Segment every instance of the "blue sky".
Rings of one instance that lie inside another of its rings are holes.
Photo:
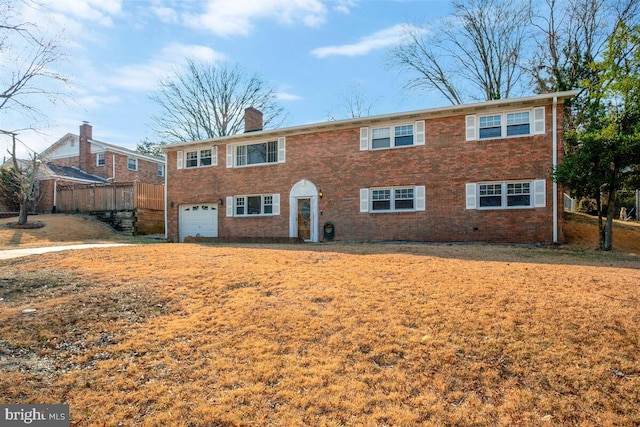
[[[325,121],[329,113],[341,116],[342,99],[354,85],[359,87],[374,104],[371,114],[381,114],[447,105],[445,100],[434,94],[408,94],[402,88],[407,76],[386,67],[389,49],[400,42],[400,25],[420,23],[433,24],[451,12],[450,2],[438,0],[75,0],[43,0],[44,8],[31,4],[22,12],[26,18],[52,33],[64,29],[66,61],[59,64],[57,70],[73,78],[69,100],[55,107],[43,102],[39,105],[48,118],[48,125],[38,133],[23,130],[19,137],[31,150],[40,151],[67,133],[77,133],[82,120],[93,124],[93,138],[133,149],[142,138],[152,137],[151,116],[158,110],[148,97],[156,87],[158,80],[168,75],[185,63],[185,58],[208,61],[222,61],[241,64],[249,74],[256,73],[276,89],[279,101],[287,114],[286,127]],[[5,112],[0,115],[0,129],[19,129],[27,125],[19,116]],[[7,137],[0,137],[0,148],[8,143]],[[23,156],[28,150],[20,145],[18,153]]]

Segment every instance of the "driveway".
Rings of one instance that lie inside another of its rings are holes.
[[[0,251],[0,260],[4,260],[32,255],[36,255],[51,252],[70,250],[88,249],[91,248],[106,247],[127,246],[131,244],[109,243],[107,244],[84,244],[60,246],[41,247],[5,250]]]

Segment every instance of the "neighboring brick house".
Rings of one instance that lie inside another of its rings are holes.
[[[552,171],[563,153],[563,102],[576,94],[572,91],[526,97],[321,123],[263,131],[261,113],[253,109],[245,111],[245,134],[166,146],[167,162],[167,238],[172,241],[183,241],[186,236],[214,237],[231,240],[248,237],[257,239],[300,238],[313,242],[331,239],[346,241],[457,241],[562,243],[563,192],[552,179]]]
[[[44,161],[40,175],[40,199],[38,211],[47,212],[55,211],[56,195],[54,190],[57,186],[75,184],[95,184],[140,182],[158,184],[164,184],[165,166],[165,159],[144,154],[115,145],[93,139],[91,125],[85,122],[79,127],[79,135],[68,133],[40,154]]]

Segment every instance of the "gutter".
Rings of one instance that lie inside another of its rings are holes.
[[[384,123],[392,121],[408,120],[463,115],[470,111],[490,111],[512,106],[516,107],[522,106],[538,105],[553,98],[557,103],[557,99],[566,99],[578,95],[578,90],[549,93],[522,98],[511,98],[481,102],[472,104],[465,104],[388,114],[309,124],[237,134],[233,135],[194,141],[181,142],[158,147],[166,153],[179,150],[185,147],[200,145],[209,145],[230,144],[238,142],[263,141],[267,138],[278,136],[299,135],[317,132],[322,132],[340,129],[348,129],[366,126],[372,126],[378,123]]]
[[[558,146],[557,123],[557,105],[558,99],[555,95],[553,99],[552,109],[553,113],[552,122],[553,129],[552,136],[552,160],[553,170],[555,173],[558,161],[557,150]],[[556,181],[552,179],[553,197],[553,243],[558,244],[558,195],[558,185]]]

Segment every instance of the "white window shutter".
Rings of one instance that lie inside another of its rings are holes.
[[[533,134],[545,134],[545,107],[538,107],[533,109]]]
[[[369,128],[367,127],[362,127],[364,128],[360,128],[360,151],[365,151],[369,149]]]
[[[233,151],[235,147],[232,145],[228,144],[227,146],[226,144],[226,167],[231,169],[234,165],[233,164]]]
[[[180,151],[177,151],[177,169],[183,169],[184,163],[184,153],[181,149]]]
[[[286,157],[286,138],[284,137],[279,137],[278,140],[278,163],[285,163]]]
[[[369,189],[365,188],[364,189],[360,189],[360,212],[368,212],[369,210]]]
[[[425,145],[425,122],[426,121],[422,120],[420,121],[416,121],[415,124],[415,140],[414,145]]]
[[[226,197],[226,216],[229,217],[233,217],[234,207],[234,202],[233,204],[234,198],[232,197]]]
[[[466,140],[468,141],[477,139],[476,132],[476,116],[474,115],[470,115],[466,116]]]
[[[477,207],[476,196],[476,191],[477,187],[476,183],[467,183],[466,186],[466,208],[467,210],[472,209],[476,209]]]
[[[415,206],[416,211],[425,211],[426,207],[425,198],[425,186],[416,186],[415,189]]]
[[[212,147],[212,164],[213,166],[217,166],[218,162],[218,148],[219,147],[216,146]]]
[[[534,204],[533,202],[534,207],[546,207],[546,184],[545,180],[534,180],[533,182]]]
[[[272,197],[272,211],[273,215],[280,215],[280,194],[273,194]]]

